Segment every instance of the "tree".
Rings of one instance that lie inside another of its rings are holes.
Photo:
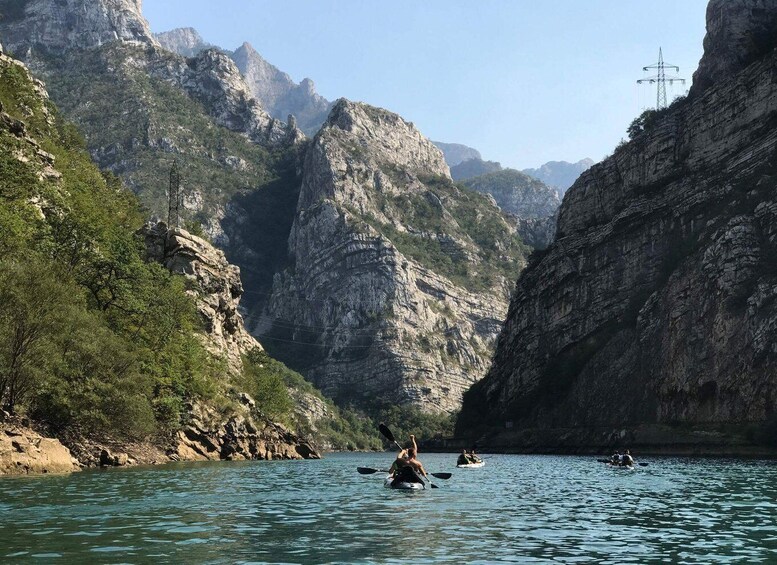
[[[12,261],[0,261],[0,402],[8,410],[13,413],[17,405],[31,393],[40,377],[49,367],[54,356],[51,350],[55,348],[56,336],[66,333],[69,319],[81,296],[77,288],[66,280],[58,280],[54,266],[44,261]]]

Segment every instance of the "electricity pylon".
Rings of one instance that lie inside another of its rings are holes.
[[[171,229],[179,227],[180,217],[180,209],[182,205],[183,198],[183,194],[180,188],[181,178],[178,168],[177,160],[175,160],[171,168],[169,178],[168,207],[168,225]]]
[[[657,95],[656,110],[659,110],[667,106],[666,91],[666,83],[672,84],[675,82],[685,83],[685,79],[671,76],[667,78],[665,72],[667,69],[674,70],[679,74],[679,67],[675,65],[671,65],[664,62],[661,48],[660,47],[658,63],[643,67],[643,71],[653,70],[657,71],[655,75],[638,80],[637,83],[640,84],[644,83],[657,84]]]

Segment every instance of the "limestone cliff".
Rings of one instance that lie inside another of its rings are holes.
[[[327,394],[348,403],[368,404],[375,401],[410,403],[430,411],[451,411],[458,407],[462,392],[479,378],[485,368],[506,303],[508,279],[520,270],[526,250],[515,236],[508,220],[488,198],[454,186],[441,152],[410,124],[391,112],[340,99],[307,152],[297,212],[288,243],[293,265],[276,275],[269,303],[263,315],[254,314],[254,329],[268,349],[301,370]]]
[[[179,28],[166,32],[155,34],[155,38],[164,49],[181,55],[185,57],[192,57],[215,46],[205,41],[195,29],[189,27],[187,28]]]
[[[777,395],[777,280],[773,262],[777,248],[777,217],[775,147],[777,143],[777,54],[769,47],[762,49],[742,38],[777,37],[777,2],[711,1],[705,52],[690,97],[674,104],[614,155],[585,172],[567,193],[560,210],[556,240],[546,252],[535,254],[518,281],[489,374],[467,394],[458,428],[459,434],[486,434],[488,444],[516,449],[539,449],[592,447],[612,444],[714,452],[745,449],[742,445],[760,441],[773,442]]]
[[[158,45],[142,15],[141,0],[63,0],[55,2],[48,0],[0,0],[3,28],[2,35],[7,48],[11,49],[17,57],[25,57],[32,49],[41,48],[53,53],[74,49],[89,49],[116,41],[145,45]]]

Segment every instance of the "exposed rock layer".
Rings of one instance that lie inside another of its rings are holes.
[[[467,395],[458,429],[460,433],[492,432],[491,444],[527,448],[573,447],[619,443],[672,446],[699,445],[713,452],[731,442],[766,440],[776,413],[777,389],[777,280],[773,262],[777,248],[777,169],[774,156],[777,143],[777,55],[770,51],[741,70],[721,62],[734,75],[727,79],[714,74],[716,52],[730,53],[728,34],[719,35],[718,21],[734,21],[746,9],[756,30],[773,22],[777,6],[743,2],[712,2],[701,75],[711,82],[665,112],[655,124],[609,158],[585,172],[567,194],[560,210],[556,240],[544,255],[536,257],[518,281],[489,375]]]
[[[496,207],[474,194],[465,194],[453,186],[441,153],[411,125],[388,111],[340,100],[307,152],[301,193],[289,245],[294,267],[276,276],[268,311],[255,326],[267,347],[285,348],[288,361],[308,366],[300,368],[326,393],[347,402],[409,402],[431,411],[451,411],[459,405],[462,392],[483,373],[506,294],[503,279],[492,281],[493,286],[473,293],[424,265],[424,261],[397,247],[404,242],[439,248],[447,261],[466,261],[473,271],[483,267],[482,249],[462,232],[452,214],[464,206],[484,216],[478,221],[510,233],[511,229]],[[439,217],[438,232],[423,231],[419,212],[425,210],[426,219]],[[294,354],[295,343],[307,344],[305,353]],[[506,242],[503,254],[513,253]]]

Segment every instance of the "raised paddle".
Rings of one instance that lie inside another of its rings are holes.
[[[403,449],[400,444],[396,441],[395,437],[391,431],[384,423],[379,423],[379,429],[380,433],[389,441],[393,443],[401,450]],[[440,488],[438,486],[431,482],[431,480],[427,477],[426,477],[432,489]],[[438,474],[431,474],[437,478]],[[450,478],[451,474],[447,474],[450,475],[446,478]]]
[[[357,467],[357,472],[361,474],[374,474],[379,472],[383,472],[387,473],[390,471],[383,469],[370,468],[362,467]],[[450,479],[453,473],[441,472],[443,473],[428,473],[437,478],[445,480]]]

